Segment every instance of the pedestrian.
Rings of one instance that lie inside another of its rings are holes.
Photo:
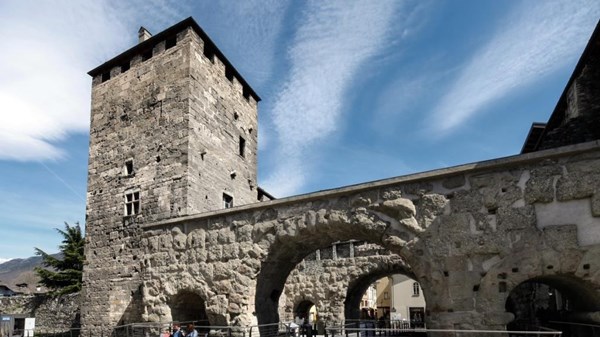
[[[304,331],[306,335],[306,337],[312,337],[312,324],[311,326],[309,317],[310,313],[308,313],[307,316],[304,317],[303,328],[304,326]]]
[[[183,337],[182,330],[181,332],[180,324],[178,323],[173,323],[172,332],[171,337]]]
[[[198,332],[195,330],[194,325],[193,323],[189,323],[187,326],[185,337],[198,337]]]

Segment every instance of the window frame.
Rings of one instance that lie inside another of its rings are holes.
[[[124,193],[124,217],[133,217],[139,215],[141,212],[141,205],[140,190],[131,190]]]
[[[233,196],[225,192],[223,192],[222,195],[222,200],[223,204],[222,204],[225,209],[229,209],[234,207],[234,200]]]

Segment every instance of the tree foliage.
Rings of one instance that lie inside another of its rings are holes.
[[[62,256],[58,258],[51,255],[38,248],[35,248],[35,254],[42,257],[44,266],[51,269],[36,267],[35,272],[40,278],[40,284],[49,289],[49,293],[53,295],[61,295],[80,291],[82,283],[82,272],[85,258],[84,255],[84,240],[79,223],[77,222],[74,227],[65,222],[64,230],[55,228],[63,237],[62,243],[59,247]]]

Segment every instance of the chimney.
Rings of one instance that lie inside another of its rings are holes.
[[[139,40],[138,43],[139,43],[143,42],[149,39],[152,35],[147,29],[142,26],[141,26],[138,32],[138,36]]]

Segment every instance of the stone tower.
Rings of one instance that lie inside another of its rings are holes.
[[[83,306],[82,323],[87,328],[141,320],[144,311],[138,300],[141,295],[141,280],[144,268],[152,263],[138,255],[141,228],[145,225],[177,217],[257,202],[257,102],[261,100],[191,17],[154,36],[141,27],[138,44],[89,72],[93,78],[92,93],[86,231],[86,249],[87,265],[84,272],[84,300],[94,305]]]

